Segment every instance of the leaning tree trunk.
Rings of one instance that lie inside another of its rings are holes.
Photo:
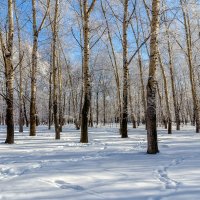
[[[158,64],[158,42],[159,22],[159,14],[160,0],[153,0],[152,3],[152,13],[151,30],[150,51],[149,76],[147,86],[147,134],[148,146],[147,153],[151,154],[155,154],[159,152],[158,147],[157,138],[157,134],[156,113],[156,82],[157,84],[156,77],[156,68]]]

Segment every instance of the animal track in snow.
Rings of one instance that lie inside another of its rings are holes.
[[[177,188],[179,184],[179,183],[172,179],[168,177],[167,167],[163,167],[165,168],[161,168],[155,171],[158,179],[164,184],[164,189],[177,189]]]
[[[172,167],[174,167],[180,164],[181,164],[181,162],[185,159],[181,158],[179,158],[172,160],[172,161],[168,166],[164,167],[160,167],[159,169],[155,170],[155,173],[157,177],[160,181],[161,182],[164,184],[164,189],[177,189],[180,184],[180,183],[172,179],[168,176],[168,169]]]

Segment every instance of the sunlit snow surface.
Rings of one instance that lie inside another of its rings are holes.
[[[14,145],[8,145],[4,144],[5,134],[5,127],[1,126],[0,131],[0,199],[15,200],[57,200],[61,199],[66,200],[94,200],[98,199],[129,200],[197,200],[200,198],[200,134],[195,134],[195,127],[183,127],[181,132],[174,131],[173,135],[168,135],[166,130],[159,129],[158,133],[160,154],[154,155],[146,155],[146,132],[143,127],[136,129],[129,128],[129,138],[125,139],[120,138],[117,126],[94,128],[89,129],[89,139],[90,143],[86,144],[79,143],[80,132],[75,130],[73,126],[66,126],[59,141],[54,140],[54,135],[53,130],[49,131],[45,126],[38,127],[37,137],[29,137],[27,128],[23,134],[16,133]]]

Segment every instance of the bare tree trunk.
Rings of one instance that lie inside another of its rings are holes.
[[[79,114],[75,114],[76,118],[75,119],[75,125],[77,130],[79,130],[81,127],[82,118],[81,120],[82,115],[83,101],[83,87],[84,87],[82,83],[80,99]],[[83,25],[84,21],[82,20],[81,22],[81,26],[79,27],[80,33],[79,35],[80,39],[80,44],[83,44],[84,36],[84,30]],[[82,79],[83,81],[83,76],[84,60],[84,50],[81,45],[81,57],[82,73]],[[84,19],[83,12],[83,8],[82,1],[79,1],[80,9],[80,14],[81,18]],[[72,90],[73,92],[73,89]]]
[[[176,126],[176,130],[180,130],[180,119],[178,105],[176,94],[175,88],[174,73],[174,69],[172,61],[172,52],[171,52],[172,50],[170,42],[169,35],[168,31],[165,33],[167,33],[167,37],[168,41],[167,42],[168,46],[169,62],[170,74],[171,82],[172,92],[173,100],[175,115]]]
[[[55,139],[60,139],[60,130],[58,116],[58,89],[57,85],[58,79],[57,77],[58,73],[58,62],[56,62],[57,60],[57,46],[58,28],[58,10],[59,0],[56,0],[55,5],[55,9],[53,25],[53,33],[52,56],[53,66],[52,64],[53,72],[53,114],[54,118],[55,134]]]
[[[191,88],[193,101],[194,109],[194,113],[196,124],[196,133],[199,133],[200,129],[199,108],[199,101],[197,95],[196,82],[195,78],[194,69],[192,61],[193,57],[192,52],[192,42],[191,35],[190,20],[189,15],[186,11],[183,6],[183,1],[181,0],[180,1],[182,8],[183,16],[184,20],[185,32],[186,37],[187,53],[188,62],[190,77]]]
[[[13,16],[13,2],[12,0],[8,0],[8,33],[6,38],[7,40],[4,44],[3,37],[1,30],[0,31],[0,39],[1,45],[5,68],[6,88],[6,102],[7,106],[6,111],[6,116],[7,132],[7,136],[5,142],[5,143],[12,144],[14,143],[14,127],[13,108],[13,84],[14,78],[13,59],[13,37],[14,33]]]
[[[113,58],[114,62],[112,66],[113,66],[114,76],[115,74],[115,80],[117,88],[118,105],[119,109],[119,118],[120,128],[121,131],[122,112],[122,104],[120,88],[120,83],[118,66],[116,56],[114,49],[113,43],[111,35],[109,26],[108,21],[107,19],[105,10],[103,6],[102,2],[101,0],[101,5],[103,13],[106,23],[107,30],[108,34],[108,37],[111,48],[112,56],[111,58],[111,56],[109,53],[109,55],[111,62],[112,60],[112,58],[113,56]],[[121,134],[121,132],[120,130],[120,134]]]
[[[167,110],[167,114],[168,130],[168,134],[171,134],[172,132],[172,122],[170,108],[169,104],[168,89],[167,79],[165,73],[164,67],[162,62],[160,52],[159,55],[159,61],[161,69],[163,79],[164,85],[165,97]]]
[[[30,126],[29,125],[29,123],[27,115],[26,106],[25,102],[25,98],[23,96],[23,102],[24,112],[24,116],[26,124],[26,127]]]
[[[151,154],[155,154],[159,152],[158,147],[157,138],[157,134],[156,113],[156,85],[157,81],[156,80],[156,68],[158,64],[158,42],[159,22],[159,14],[160,0],[153,0],[152,3],[152,13],[151,30],[150,51],[149,76],[147,86],[147,141],[148,144],[147,153]]]
[[[84,54],[83,73],[84,84],[83,105],[82,112],[81,121],[82,119],[81,126],[81,137],[80,142],[84,143],[88,143],[88,115],[90,104],[90,97],[91,89],[90,83],[89,64],[89,25],[88,6],[88,2],[85,0],[84,1],[83,5],[84,15],[84,27],[83,25],[84,33]]]
[[[65,54],[62,47],[62,45],[60,42],[60,47],[64,57],[65,62],[67,67],[67,71],[69,79],[69,83],[71,88],[72,101],[73,111],[74,123],[77,130],[81,129],[80,128],[80,120],[78,116],[77,115],[77,111],[76,109],[77,107],[75,99],[74,88],[72,79],[70,67],[68,62],[67,61]],[[70,105],[70,102],[69,103]],[[82,106],[81,107],[82,109]]]
[[[161,94],[160,91],[158,83],[157,85],[157,90],[158,98],[161,110],[160,112],[161,120],[161,124],[164,125],[165,129],[167,129],[167,121],[165,115],[164,115],[162,107],[163,107]],[[159,117],[158,120],[159,122]]]
[[[96,1],[97,0],[93,0],[89,8],[88,7],[88,0],[83,0],[83,25],[84,45],[84,50],[83,69],[83,84],[84,82],[83,89],[83,105],[81,115],[81,135],[80,142],[84,143],[88,143],[88,116],[90,104],[91,96],[91,86],[90,81],[89,62],[89,49],[90,51],[89,44],[89,21],[90,13],[93,8]]]
[[[97,91],[96,94],[96,123],[98,127],[99,119],[99,91]]]
[[[65,125],[66,121],[65,123],[65,118],[66,104],[66,92],[64,92],[63,97],[63,112],[62,110],[63,115],[62,122],[63,124],[61,125]]]
[[[19,132],[23,132],[24,117],[23,116],[23,95],[22,80],[22,64],[19,65],[20,69],[20,84],[19,88],[20,86],[19,97]],[[21,53],[19,56],[20,60],[21,58]],[[21,64],[21,61],[20,62]]]
[[[103,124],[105,127],[106,124],[106,120],[107,122],[106,117],[106,92],[104,89],[103,94]]]
[[[129,102],[131,114],[132,126],[134,128],[136,128],[136,121],[133,109],[132,97],[131,93],[131,89],[130,84],[129,84],[128,89],[129,87]],[[128,72],[129,78],[129,83],[130,83],[130,75]]]
[[[142,96],[142,103],[144,111],[145,125],[146,123],[146,109],[147,111],[146,100],[145,89],[143,77],[143,71],[142,60],[140,50],[138,52],[138,63],[140,75],[140,80],[142,91],[141,90]],[[137,32],[138,38],[136,35],[136,31],[135,33],[133,25],[131,22],[131,27],[134,34],[137,46],[138,49],[139,47],[139,33],[138,22],[138,18],[136,18],[137,22]]]
[[[18,14],[16,6],[16,2],[14,2],[14,6],[16,19],[17,26],[18,38],[18,43],[19,59],[19,73],[20,71],[19,76],[20,76],[19,79],[20,79],[19,82],[19,132],[23,132],[24,117],[23,116],[23,96],[22,79],[23,75],[22,70],[22,59],[23,57],[21,49],[21,31],[19,21]]]
[[[50,72],[49,77],[49,109],[48,124],[48,129],[50,130],[51,129],[52,119],[52,72]]]
[[[93,117],[92,106],[90,106],[90,116],[89,121],[90,127],[93,127]]]
[[[30,136],[35,136],[36,134],[36,63],[35,63],[37,59],[36,57],[37,57],[36,53],[33,53],[35,52],[37,52],[37,39],[34,35],[34,38],[33,52],[32,57],[32,64],[31,87],[31,94],[30,111]]]
[[[59,91],[59,96],[58,100],[59,110],[59,120],[60,132],[62,132],[63,120],[63,114],[62,99],[62,69],[60,61],[60,59],[58,59],[58,75]]]
[[[127,49],[127,37],[128,19],[128,0],[125,0],[124,3],[124,10],[123,27],[123,92],[122,117],[122,122],[120,132],[121,130],[121,137],[123,138],[127,138],[128,136],[127,126],[128,120],[128,70]]]
[[[81,121],[82,114],[83,100],[83,86],[82,84],[81,90],[80,101],[80,105],[79,110],[80,108],[78,119],[79,122],[77,122],[75,123],[77,131],[78,130],[79,130],[81,125],[82,119]],[[80,127],[79,125],[80,123]]]
[[[32,0],[32,8],[33,26],[33,41],[32,56],[31,83],[31,93],[30,112],[30,136],[35,136],[36,134],[36,80],[37,66],[37,62],[38,44],[38,37],[44,23],[46,17],[48,13],[50,4],[50,0],[47,0],[47,9],[42,20],[40,25],[37,28],[36,9],[36,1],[34,0]]]
[[[36,21],[36,9],[35,0],[32,0],[33,20],[33,41],[32,58],[32,63],[31,80],[31,94],[30,111],[30,136],[35,136],[36,134],[36,77],[37,59],[38,41],[38,35]]]
[[[5,124],[5,120],[3,112],[2,114],[2,124],[4,127]]]
[[[142,90],[142,102],[144,111],[145,123],[146,125],[146,112],[147,108],[146,101],[145,88],[143,78],[143,72],[142,61],[141,56],[139,51],[138,53],[138,61],[140,73],[140,79]]]

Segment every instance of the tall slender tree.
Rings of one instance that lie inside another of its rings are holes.
[[[35,136],[36,134],[36,80],[37,66],[38,42],[38,38],[44,24],[46,18],[49,11],[50,4],[50,0],[47,0],[46,9],[45,13],[41,22],[39,26],[37,26],[37,17],[36,4],[36,0],[32,0],[32,6],[33,30],[33,41],[32,54],[32,58],[31,77],[31,92],[30,111],[30,136]]]
[[[174,68],[173,57],[172,58],[173,53],[172,49],[172,45],[170,41],[169,32],[167,25],[166,27],[167,43],[167,47],[169,58],[169,65],[170,75],[171,83],[172,93],[174,109],[176,125],[176,130],[180,130],[180,116],[179,112],[177,96],[176,92],[175,77],[174,70],[175,72]]]
[[[168,84],[166,76],[164,67],[161,57],[160,52],[159,54],[159,62],[162,74],[164,85],[165,99],[167,111],[167,115],[168,129],[168,134],[171,134],[172,132],[172,122],[170,108],[169,99],[168,88]]]
[[[128,56],[127,58],[128,54],[127,49],[128,48],[127,43],[127,36],[128,20],[128,4],[129,0],[124,0],[124,6],[123,29],[123,45],[122,43],[123,49],[123,97],[122,114],[122,122],[120,132],[121,130],[121,137],[123,138],[127,138],[128,136],[127,128],[128,116]]]
[[[83,92],[84,90],[83,99],[83,105],[81,113],[81,135],[80,142],[84,143],[88,143],[88,118],[90,105],[91,95],[91,85],[90,81],[89,62],[89,53],[90,49],[89,44],[89,31],[90,33],[89,26],[89,21],[91,12],[95,6],[96,0],[93,0],[90,6],[88,8],[88,0],[83,0],[83,27],[84,45],[83,68]]]
[[[13,40],[14,30],[13,11],[13,0],[8,0],[8,33],[6,39],[6,41],[4,42],[2,30],[0,28],[0,38],[2,53],[4,61],[5,70],[6,88],[6,95],[5,97],[7,106],[6,111],[6,116],[7,132],[7,136],[5,142],[5,143],[12,144],[14,143],[14,127],[13,108],[13,89],[14,89],[13,85],[14,77],[13,58]]]
[[[199,100],[197,94],[196,84],[196,80],[194,71],[193,60],[192,43],[190,22],[190,18],[187,9],[183,6],[186,6],[183,4],[187,2],[183,0],[180,0],[182,10],[183,14],[184,23],[185,29],[186,42],[187,50],[187,57],[188,61],[189,73],[191,88],[193,102],[194,110],[194,114],[196,122],[196,132],[199,133],[200,131],[200,127],[199,110]]]
[[[57,45],[58,31],[58,22],[59,4],[59,0],[56,0],[55,3],[55,7],[53,25],[53,33],[52,50],[52,62],[53,74],[53,113],[54,117],[55,135],[55,139],[60,139],[60,130],[58,114],[58,82],[58,53]]]
[[[150,50],[149,74],[147,86],[147,135],[148,145],[147,149],[147,153],[151,154],[155,154],[159,152],[158,147],[157,138],[157,134],[156,113],[156,87],[157,83],[156,78],[156,70],[158,63],[158,43],[159,23],[159,16],[160,4],[160,0],[153,0],[152,3],[152,10],[151,29]]]
[[[18,11],[16,6],[16,2],[14,2],[15,15],[16,19],[17,30],[18,42],[19,65],[19,132],[23,132],[24,117],[23,112],[23,87],[22,83],[23,85],[22,79],[23,75],[22,68],[23,56],[22,52],[21,37],[21,29],[19,20]]]
[[[122,113],[122,107],[121,92],[120,88],[121,84],[120,85],[119,70],[119,66],[118,66],[116,53],[114,47],[111,33],[107,18],[105,9],[103,5],[102,0],[101,1],[101,6],[103,14],[106,24],[107,31],[108,37],[109,42],[111,50],[111,54],[109,51],[108,54],[109,52],[109,57],[111,61],[111,64],[113,68],[115,80],[117,88],[117,93],[118,105],[119,113],[118,118],[119,116],[120,125],[121,127],[121,121],[122,117],[121,119]]]

